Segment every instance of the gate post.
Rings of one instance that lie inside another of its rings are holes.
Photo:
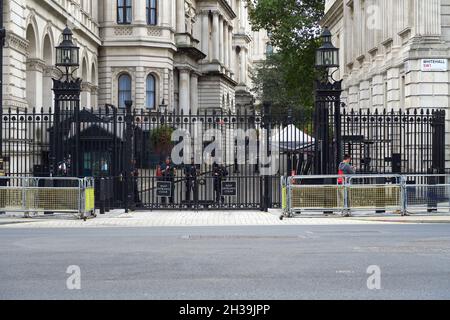
[[[51,148],[51,173],[53,177],[57,173],[59,161],[64,161],[66,168],[65,174],[76,176],[80,176],[81,172],[81,159],[79,150],[80,144],[80,122],[79,115],[81,87],[82,79],[73,77],[74,71],[79,68],[79,52],[80,48],[73,43],[73,33],[67,26],[63,32],[63,40],[56,48],[56,68],[61,72],[61,77],[57,79],[53,79],[53,86],[55,106],[53,122],[53,136]],[[69,159],[65,159],[65,150],[67,141],[64,141],[64,136],[70,137],[70,127],[72,121],[76,121],[76,130],[75,145],[68,155]],[[69,164],[71,167],[74,163],[74,170],[69,171]],[[61,111],[65,117],[61,120]],[[73,111],[72,118],[69,113]],[[71,153],[76,154],[73,158]]]
[[[433,118],[433,125],[432,158],[432,169],[435,174],[445,174],[445,112],[444,110],[434,111]]]
[[[326,74],[325,80],[316,80],[315,87],[315,108],[314,115],[315,147],[315,174],[336,174],[338,166],[342,156],[341,118],[341,105],[342,81],[336,81]],[[334,131],[331,136],[330,130]],[[331,125],[331,116],[333,122]]]
[[[271,149],[270,146],[270,141],[271,137],[270,133],[271,127],[271,118],[270,120],[271,112],[271,102],[263,102],[264,116],[263,127],[266,131],[266,156],[270,156]],[[267,212],[271,206],[270,199],[271,199],[270,176],[266,175],[262,177],[263,183],[263,196],[261,200],[261,211]]]
[[[134,167],[132,163],[133,159],[133,117],[131,108],[132,108],[133,101],[125,101],[126,110],[125,121],[126,129],[125,127],[124,154],[123,164],[124,168],[124,182],[123,186],[125,190],[124,191],[125,198],[124,200],[125,210],[127,213],[131,210],[135,210],[134,195],[134,188],[133,173]]]

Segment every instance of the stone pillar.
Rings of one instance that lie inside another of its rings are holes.
[[[94,85],[91,88],[91,106],[95,108],[99,107],[98,106],[98,87]]]
[[[231,51],[230,52],[230,64],[231,76],[234,80],[235,79],[236,71],[236,53],[234,48],[231,42],[230,47]]]
[[[240,78],[240,83],[242,84],[246,84],[246,80],[247,72],[246,73],[247,65],[246,50],[243,46],[241,49],[240,56]]]
[[[210,34],[209,27],[209,13],[204,11],[201,15],[202,32],[201,33],[201,49],[203,53],[207,55],[207,60],[209,60],[209,54],[210,56],[209,49],[209,32]]]
[[[105,22],[111,22],[116,21],[117,17],[116,18],[117,13],[115,9],[114,11],[113,5],[113,1],[104,1],[103,4],[103,15]]]
[[[146,0],[135,0],[135,3],[133,9],[134,22],[137,24],[147,24],[147,16],[145,8],[146,8]]]
[[[219,40],[220,42],[219,35],[219,13],[217,12],[213,12],[213,26],[212,35],[213,47],[213,51],[212,60],[219,61],[219,51],[220,47]]]
[[[185,1],[183,0],[177,0],[176,15],[176,20],[177,18],[176,25],[176,29],[177,33],[184,33],[186,32],[185,21]]]
[[[80,109],[81,108],[87,108],[91,107],[91,84],[86,82],[83,82],[81,86]]]
[[[224,26],[224,62],[225,68],[229,69],[229,30],[228,25],[225,21]]]
[[[190,109],[190,70],[186,69],[180,69],[179,88],[179,108],[181,113],[181,110],[184,114],[188,114]]]
[[[39,59],[28,59],[26,67],[26,91],[27,101],[30,108],[34,107],[39,108],[43,107],[43,73],[45,66],[45,62]]]
[[[244,0],[241,0],[240,3],[240,14],[239,18],[240,22],[239,31],[241,33],[245,33],[245,28],[246,24],[245,17],[245,5]]]
[[[233,44],[233,29],[231,25],[230,25],[228,29],[228,59],[229,69],[232,70],[233,68],[233,47],[232,42]]]
[[[47,110],[54,107],[54,97],[52,89],[53,87],[53,83],[52,79],[54,70],[54,67],[50,66],[46,66],[43,77],[43,107]]]
[[[163,6],[162,9],[162,13],[160,10],[159,14],[157,10],[157,14],[161,20],[161,25],[169,27],[171,24],[171,1],[162,1]]]
[[[191,74],[190,85],[190,95],[191,93],[190,100],[190,109],[192,113],[192,114],[196,114],[198,109],[198,79],[199,75],[195,72]]]
[[[224,62],[224,21],[222,16],[219,16],[219,60],[222,65]]]

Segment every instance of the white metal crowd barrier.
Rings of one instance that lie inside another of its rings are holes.
[[[94,178],[85,178],[81,179],[75,178],[52,178],[30,177],[0,177],[0,211],[5,212],[23,212],[27,217],[31,213],[45,212],[46,213],[68,213],[76,215],[79,219],[85,219],[91,216],[95,216]]]
[[[290,217],[294,215],[312,211],[327,212],[337,212],[347,215],[357,211],[368,212],[374,211],[379,212],[393,212],[403,214],[417,213],[450,211],[450,175],[355,175],[343,177],[338,175],[318,176],[294,176],[281,179],[283,215]]]
[[[404,175],[404,192],[405,206],[408,213],[437,212],[450,212],[450,175]]]

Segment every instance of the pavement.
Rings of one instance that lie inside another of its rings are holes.
[[[367,214],[362,213],[351,217],[344,217],[337,215],[325,216],[321,214],[314,214],[298,216],[294,218],[280,220],[281,210],[271,210],[270,212],[250,211],[162,211],[125,213],[121,210],[116,210],[104,215],[99,215],[95,218],[85,221],[79,220],[69,215],[45,216],[41,215],[30,218],[24,218],[23,214],[9,214],[0,216],[0,228],[81,228],[116,227],[167,227],[220,226],[281,226],[304,225],[353,225],[376,224],[389,224],[450,223],[450,215],[413,215],[404,217],[392,214],[380,215]]]
[[[403,224],[367,223],[363,224],[315,225],[277,225],[202,227],[104,228],[3,228],[0,232],[0,299],[67,299],[71,300],[122,299],[191,299],[198,300],[344,299],[450,299],[450,224]]]

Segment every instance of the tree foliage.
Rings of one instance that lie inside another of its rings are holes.
[[[320,26],[319,22],[323,15],[324,9],[324,0],[247,0],[250,19],[254,30],[264,29],[268,32],[272,45],[276,48],[276,52],[268,57],[267,61],[256,67],[253,74],[253,80],[255,84],[255,91],[260,101],[271,100],[275,108],[282,109],[289,105],[295,109],[312,109],[315,72],[314,66],[315,58],[315,51],[319,45]]]
[[[154,152],[165,156],[170,155],[173,146],[172,137],[172,133],[175,131],[172,127],[165,125],[158,127],[151,131],[150,139],[151,147]]]

